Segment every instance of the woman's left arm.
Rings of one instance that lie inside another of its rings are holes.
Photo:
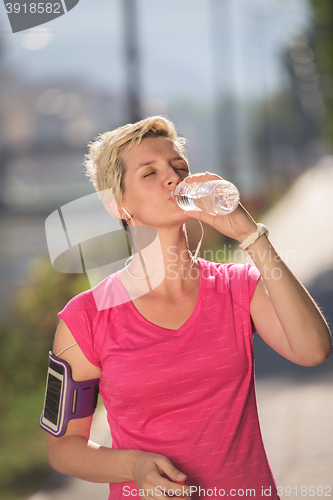
[[[332,341],[330,331],[326,322],[318,307],[307,291],[277,254],[266,235],[262,235],[247,251],[261,274],[260,278],[250,305],[250,313],[258,333],[269,346],[286,358],[294,363],[306,366],[314,366],[322,363],[328,358],[332,350]],[[211,225],[224,235],[242,242],[259,227],[240,203],[236,210],[228,215],[216,216],[204,212],[186,211],[188,217],[198,219]],[[222,178],[216,175],[207,172],[203,174],[196,174],[185,178],[186,182],[217,180]]]
[[[304,287],[280,258],[265,234],[249,247],[248,252],[261,274],[249,309],[257,332],[270,347],[289,360],[297,364],[308,366],[315,366],[325,361],[332,352],[332,342],[329,328],[317,305]]]

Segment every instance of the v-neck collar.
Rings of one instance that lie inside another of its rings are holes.
[[[177,336],[181,335],[187,330],[192,327],[196,320],[199,314],[202,309],[202,304],[205,294],[206,281],[203,275],[203,266],[200,259],[198,259],[199,264],[200,268],[199,273],[200,273],[199,280],[199,290],[194,309],[191,315],[180,328],[175,330],[159,326],[145,318],[138,310],[134,305],[132,301],[128,295],[119,277],[118,272],[116,275],[118,281],[120,286],[121,286],[128,297],[129,300],[125,302],[125,305],[138,320],[139,321],[146,324],[149,329],[158,333],[170,336],[172,335]]]

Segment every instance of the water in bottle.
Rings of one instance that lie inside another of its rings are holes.
[[[213,180],[205,182],[200,182],[188,183],[184,181],[177,185],[173,192],[173,196],[179,207],[185,210],[200,210],[211,214],[224,215],[232,213],[238,205],[240,197],[236,186],[230,182],[225,180]]]

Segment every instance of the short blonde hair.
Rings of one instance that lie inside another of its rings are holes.
[[[87,175],[97,191],[101,193],[101,198],[106,206],[107,201],[103,196],[102,192],[112,189],[116,201],[121,204],[124,191],[124,180],[126,172],[126,163],[121,157],[121,153],[125,146],[129,150],[140,144],[143,139],[148,138],[153,138],[164,137],[172,141],[181,157],[187,161],[187,155],[185,147],[186,139],[178,136],[177,132],[173,123],[165,117],[159,116],[154,116],[142,120],[135,123],[126,125],[100,135],[92,142],[88,146],[89,150],[84,163]]]

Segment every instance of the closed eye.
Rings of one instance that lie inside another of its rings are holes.
[[[189,170],[185,167],[181,168],[175,168],[175,170],[181,177],[185,177],[185,176],[189,175]]]
[[[178,168],[173,167],[175,171],[181,171],[187,173],[185,174],[189,174],[189,172],[188,168],[184,167]],[[148,173],[143,176],[145,178],[156,173],[157,172],[153,171]]]

